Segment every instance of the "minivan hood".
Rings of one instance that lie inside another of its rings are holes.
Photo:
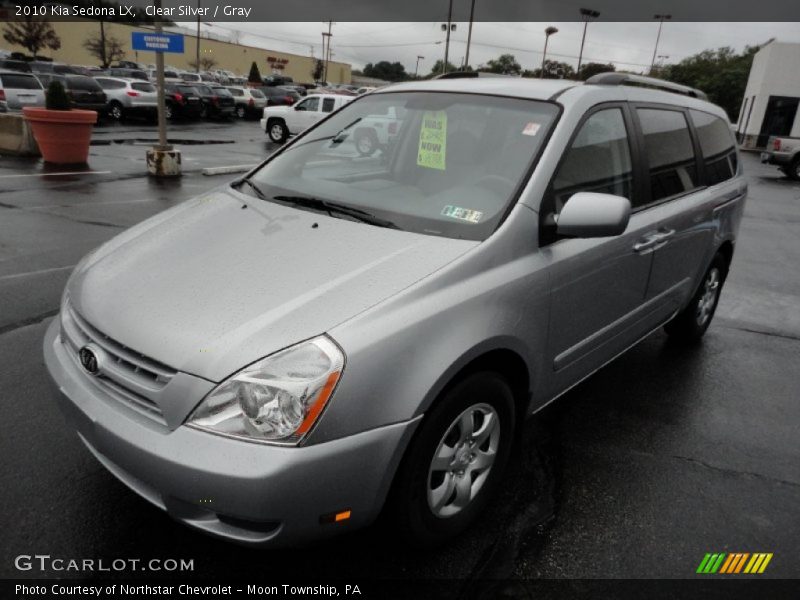
[[[255,361],[285,347],[320,334],[393,295],[445,265],[475,246],[478,242],[447,239],[387,229],[254,199],[228,188],[193,199],[137,225],[99,248],[77,267],[67,287],[71,305],[100,332],[131,349],[174,368],[217,382]]]

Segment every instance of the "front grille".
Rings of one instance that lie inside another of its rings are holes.
[[[97,376],[86,373],[86,377],[103,390],[106,395],[157,422],[166,426],[162,412],[155,400],[159,394],[170,382],[177,372],[169,367],[135,351],[112,339],[87,322],[67,301],[61,314],[62,340],[68,348],[68,352],[81,370],[79,350],[88,344],[92,344],[102,350],[104,359],[101,364],[101,370]]]

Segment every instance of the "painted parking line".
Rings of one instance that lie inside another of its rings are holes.
[[[35,177],[65,176],[74,175],[99,175],[113,173],[109,170],[107,171],[85,171],[67,172],[45,173],[23,174],[4,175],[0,175],[0,178],[12,178]]]
[[[0,281],[8,280],[43,274],[56,272],[73,269],[76,265],[72,265],[43,269],[40,270],[13,274],[2,276],[0,276]]]

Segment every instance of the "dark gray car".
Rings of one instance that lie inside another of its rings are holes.
[[[132,489],[188,526],[240,543],[268,545],[296,544],[368,525],[384,510],[400,536],[422,543],[438,543],[470,526],[497,490],[523,420],[663,325],[676,342],[697,343],[709,326],[732,259],[747,190],[727,116],[695,90],[636,76],[616,75],[586,82],[497,78],[424,81],[386,87],[354,99],[274,153],[244,178],[206,193],[130,229],[88,255],[74,270],[44,342],[44,357],[62,410],[96,459]],[[362,124],[395,120],[396,136],[366,158],[354,146],[354,131]],[[636,394],[620,381],[619,394]]]

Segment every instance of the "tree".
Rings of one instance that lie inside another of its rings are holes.
[[[61,41],[50,23],[45,20],[33,20],[28,16],[24,21],[14,22],[10,22],[5,25],[3,36],[6,42],[26,48],[32,56],[36,56],[41,49],[47,48],[51,50],[58,50],[61,46]]]
[[[444,62],[442,59],[438,59],[433,66],[427,78],[431,78],[442,74],[442,69]],[[447,72],[457,71],[460,69],[448,61],[447,66]]]
[[[312,71],[312,75],[313,81],[319,81],[322,79],[324,72],[324,61],[320,59],[315,59]]]
[[[611,63],[604,64],[600,63],[590,62],[582,65],[578,74],[578,79],[584,81],[597,74],[616,71],[615,65]]]
[[[199,63],[199,70],[198,68],[198,64],[196,60],[192,60],[188,62],[191,69],[203,71],[209,71],[218,64],[215,58],[209,56],[205,56],[200,58]]]
[[[254,60],[251,65],[248,77],[248,82],[253,83],[262,84],[263,82],[257,63]]]
[[[126,53],[121,41],[115,37],[105,35],[102,21],[100,35],[94,35],[83,42],[84,48],[93,56],[99,60],[103,68],[107,68],[111,63],[125,58]]]
[[[510,75],[520,75],[522,71],[521,65],[516,60],[514,55],[508,54],[504,54],[495,59],[489,60],[486,64],[479,67],[478,70],[479,71]]]
[[[737,121],[754,54],[759,50],[761,46],[747,46],[741,54],[737,54],[732,48],[726,47],[704,51],[689,57],[676,64],[666,65],[653,72],[665,79],[702,90],[708,95],[710,101],[723,107],[732,121]]]
[[[409,77],[402,63],[398,62],[391,63],[387,61],[381,61],[375,64],[369,63],[364,67],[363,72],[365,76],[393,82],[409,80]]]
[[[544,79],[575,79],[575,73],[574,69],[570,64],[563,62],[559,62],[552,60],[546,60],[544,67]],[[541,68],[538,68],[532,71],[526,70],[522,73],[522,77],[541,78]]]

